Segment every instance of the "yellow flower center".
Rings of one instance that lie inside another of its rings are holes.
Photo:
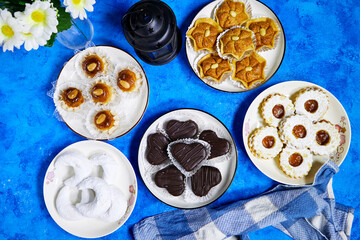
[[[1,27],[1,31],[5,36],[10,38],[14,36],[14,32],[10,26],[8,25],[4,25]]]
[[[38,23],[43,22],[44,22],[45,18],[45,17],[44,13],[38,10],[34,11],[31,15],[31,19],[36,22]]]
[[[76,5],[80,4],[81,2],[81,0],[72,0],[73,4]]]

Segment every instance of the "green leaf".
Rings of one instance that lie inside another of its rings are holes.
[[[53,33],[50,38],[47,42],[45,46],[46,47],[52,47],[55,41],[57,34],[55,33]]]

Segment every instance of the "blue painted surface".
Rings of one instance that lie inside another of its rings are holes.
[[[140,140],[147,127],[157,118],[168,111],[179,108],[196,108],[209,112],[218,118],[229,128],[235,139],[239,152],[239,162],[235,178],[230,188],[214,205],[220,205],[256,195],[267,190],[277,184],[259,171],[248,158],[243,147],[241,134],[243,118],[250,103],[261,91],[274,84],[295,79],[313,82],[329,90],[342,103],[350,118],[352,130],[352,141],[350,150],[338,173],[334,178],[334,190],[337,202],[356,208],[352,234],[353,239],[360,239],[360,224],[358,216],[360,209],[360,163],[356,152],[359,147],[359,107],[360,103],[358,93],[360,77],[359,27],[360,8],[356,1],[295,0],[291,1],[279,0],[264,0],[263,2],[273,9],[281,21],[285,31],[287,43],[285,58],[279,70],[272,79],[258,89],[249,92],[237,94],[224,93],[213,89],[201,82],[193,73],[187,61],[184,46],[177,58],[166,66],[151,66],[141,61],[124,38],[120,23],[121,17],[135,1],[98,1],[95,5],[95,11],[88,14],[95,28],[94,43],[98,45],[111,45],[124,49],[137,58],[144,68],[149,80],[150,88],[150,101],[144,117],[139,124],[128,134],[109,143],[121,150],[130,160],[137,174],[139,186],[138,198],[134,212],[124,226],[104,239],[132,239],[131,226],[145,217],[174,209],[159,201],[147,190],[139,175],[137,164],[137,153]],[[1,159],[0,176],[0,239],[77,239],[57,226],[48,213],[43,200],[42,186],[45,173],[50,162],[60,150],[73,143],[84,139],[71,131],[63,122],[59,122],[53,115],[54,107],[52,100],[45,93],[52,88],[51,82],[55,81],[64,63],[73,55],[73,51],[66,49],[57,42],[51,49],[43,47],[36,51],[27,52],[23,49],[13,52],[0,53],[0,96],[2,100],[0,118],[1,143],[0,148]],[[186,1],[165,0],[175,12],[183,37],[192,19],[201,8],[207,4],[208,0]],[[254,239],[286,239],[285,235],[270,227],[251,234]],[[196,100],[194,94],[201,100]]]

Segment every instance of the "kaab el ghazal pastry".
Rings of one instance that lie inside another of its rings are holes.
[[[280,167],[285,174],[293,178],[301,178],[307,175],[310,170],[312,166],[313,159],[312,155],[308,149],[296,149],[288,146],[284,148],[280,154]]]
[[[277,93],[273,93],[275,94],[271,94],[264,99],[261,104],[261,115],[265,122],[270,125],[275,127],[279,127],[278,126],[281,120],[288,116],[289,116],[293,115],[295,110],[292,102],[287,96]]]
[[[295,109],[297,114],[302,114],[307,116],[310,120],[315,121],[316,121],[322,118],[328,109],[329,101],[328,97],[324,91],[318,88],[314,87],[309,87],[299,91],[297,94],[295,102]]]
[[[193,27],[189,29],[186,35],[193,41],[193,43],[195,51],[198,51],[204,49],[211,51],[215,51],[216,49],[216,40],[218,36],[223,30],[219,25],[219,24],[212,19],[210,18],[201,18],[197,20],[196,21]]]
[[[222,179],[221,173],[220,172],[217,168],[209,166],[202,166],[195,174],[191,176],[191,188],[193,192],[196,196],[202,197],[207,195],[211,189],[220,183]]]
[[[99,81],[94,83],[93,83],[90,89],[90,94],[94,103],[106,104],[110,102],[113,98],[113,87],[108,84],[104,81]]]
[[[230,144],[228,140],[224,138],[219,138],[215,132],[211,130],[206,130],[200,133],[199,139],[205,141],[209,143],[211,147],[210,155],[208,159],[216,158],[217,157],[222,156],[228,153],[230,149]]]
[[[247,28],[254,32],[256,40],[256,47],[255,49],[256,51],[264,47],[273,48],[274,48],[275,39],[277,35],[279,32],[279,30],[275,21],[270,18],[262,17],[263,18],[250,19],[246,24],[246,28]]]
[[[165,135],[159,132],[151,134],[150,134],[147,139],[146,158],[149,163],[153,165],[158,165],[164,162],[169,158],[167,154],[167,147],[170,142]]]
[[[215,18],[216,20],[223,29],[227,29],[242,24],[249,19],[249,16],[245,9],[245,4],[242,2],[229,0],[225,0],[217,9],[215,14]]]
[[[83,95],[81,89],[74,87],[69,87],[62,90],[61,91],[59,95],[59,99],[62,104],[61,106],[66,110],[70,111],[74,111],[79,110],[81,105],[83,104],[85,100]]]
[[[251,88],[254,84],[259,83],[265,81],[265,72],[266,60],[263,58],[258,54],[254,52],[253,52],[248,56],[239,61],[233,60],[233,63],[232,61],[234,72],[233,70],[232,78],[233,80],[241,82],[244,87],[247,88]]]
[[[200,78],[204,79],[205,78],[210,78],[216,82],[220,82],[222,79],[225,73],[231,72],[231,65],[228,59],[223,59],[216,53],[210,53],[201,58],[197,64],[198,70],[199,68]]]
[[[281,150],[283,146],[283,144],[279,137],[277,129],[274,127],[263,127],[256,129],[249,137],[248,144],[251,152],[256,156],[263,159],[268,159],[273,158],[277,156]]]
[[[171,195],[175,196],[179,196],[184,192],[185,188],[185,177],[181,172],[181,171],[177,169],[174,165],[171,165],[167,167],[163,169],[162,169],[155,174],[154,180],[156,185],[161,188],[165,188]]]
[[[286,118],[281,122],[279,128],[280,128],[281,138],[285,144],[289,145],[295,148],[305,148],[310,147],[311,141],[313,138],[313,131],[312,124],[311,120],[304,115],[294,115]]]
[[[314,154],[323,155],[329,155],[334,152],[335,152],[340,143],[340,134],[334,125],[330,123],[331,122],[324,120],[320,120],[322,121],[317,122],[313,125],[314,133],[314,135],[311,142],[310,149]]]
[[[221,55],[225,56],[229,56],[239,60],[243,57],[246,52],[249,51],[254,50],[255,48],[252,38],[253,34],[250,30],[239,28],[234,28],[227,31],[220,37],[219,42],[219,48]]]

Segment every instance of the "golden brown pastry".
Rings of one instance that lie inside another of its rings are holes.
[[[76,108],[80,106],[84,101],[84,98],[80,90],[76,88],[72,87],[70,87],[62,91],[61,95],[60,93],[60,98],[65,104],[68,108]]]
[[[215,81],[219,82],[222,78],[225,73],[230,72],[231,72],[231,65],[228,59],[223,59],[216,53],[211,53],[206,55],[202,58],[200,60],[197,64],[200,74],[200,78],[205,78],[209,77]]]
[[[242,24],[249,19],[249,16],[245,9],[245,4],[242,2],[229,0],[225,0],[219,7],[216,12],[215,16],[216,20],[223,29],[227,29],[237,25],[241,25]]]
[[[90,92],[91,95],[94,102],[96,103],[100,103],[105,104],[109,102],[112,98],[112,87],[102,82],[97,82],[91,87]]]
[[[250,50],[254,50],[255,48],[254,44],[252,40],[252,34],[253,34],[250,30],[239,28],[234,28],[229,30],[222,36],[221,37],[219,41],[220,53],[223,55],[228,55],[233,57],[239,60],[240,59],[244,56],[245,52]]]
[[[105,68],[105,64],[102,58],[95,54],[92,54],[87,56],[82,60],[81,65],[83,70],[86,75],[91,78],[95,76],[97,73],[101,73],[104,72]]]
[[[275,38],[279,31],[279,30],[275,22],[271,18],[267,18],[263,17],[262,18],[258,18],[249,20],[246,25],[247,28],[254,32],[256,40],[256,49],[254,50],[258,50],[261,48],[265,46],[271,48],[275,47],[274,46]]]
[[[94,117],[94,125],[101,131],[105,131],[110,130],[113,126],[114,128],[115,121],[114,116],[111,112],[107,110],[105,110],[98,112]]]
[[[233,67],[234,69],[232,77],[234,80],[239,81],[247,88],[251,88],[255,83],[265,81],[265,73],[264,71],[266,63],[266,60],[260,56],[260,55],[255,52],[252,52],[251,54],[240,61],[233,61]]]
[[[188,30],[187,35],[193,41],[194,45],[195,51],[200,51],[198,50],[206,49],[210,51],[214,51],[216,48],[216,40],[218,36],[223,30],[219,25],[219,24],[212,19],[210,18],[201,18],[195,21],[194,27]]]
[[[135,83],[137,80],[136,74],[132,71],[128,69],[124,69],[118,73],[117,84],[120,89],[125,92],[129,92],[133,91],[136,87],[136,85]]]

